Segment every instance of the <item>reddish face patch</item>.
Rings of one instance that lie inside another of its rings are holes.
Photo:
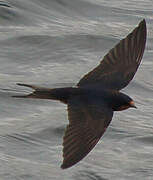
[[[130,105],[124,105],[120,106],[117,110],[118,111],[120,111],[130,108]]]
[[[130,103],[130,107],[137,108],[135,105],[133,100],[131,101],[130,101],[129,105]]]

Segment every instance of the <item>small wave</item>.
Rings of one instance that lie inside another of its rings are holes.
[[[0,6],[2,7],[6,7],[11,8],[11,6],[10,5],[5,3],[6,2],[1,2],[0,0]]]

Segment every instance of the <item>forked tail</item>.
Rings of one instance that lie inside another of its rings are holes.
[[[58,100],[64,103],[67,103],[68,99],[74,95],[76,95],[80,94],[80,91],[78,91],[78,88],[67,87],[65,88],[55,88],[53,89],[40,87],[33,85],[18,83],[17,84],[17,85],[22,86],[28,87],[33,89],[34,91],[31,93],[27,95],[20,95],[14,96],[12,97],[21,98],[32,98],[47,99]]]
[[[31,93],[27,95],[21,95],[13,96],[11,97],[22,98],[34,98],[47,99],[51,99],[50,97],[52,89],[39,87],[34,85],[25,84],[19,83],[17,83],[17,85],[22,86],[28,87],[33,89],[34,91]]]

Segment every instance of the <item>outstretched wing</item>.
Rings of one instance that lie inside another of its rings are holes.
[[[68,109],[69,125],[67,126],[63,140],[63,159],[64,157],[63,163],[60,167],[64,169],[72,166],[78,162],[82,159],[92,150],[99,140],[105,131],[111,121],[113,114],[112,108],[108,108],[106,104],[101,101],[100,100],[88,97],[89,98],[82,98],[78,97],[76,98],[70,99],[68,103]]]
[[[99,86],[103,86],[107,88],[119,90],[123,88],[128,85],[128,84],[133,78],[138,68],[142,58],[144,52],[146,40],[146,24],[145,20],[144,20],[140,22],[139,26],[134,29],[126,38],[121,40],[114,48],[109,51],[107,55],[105,55],[99,66],[98,66],[82,78],[80,81],[77,85],[80,86],[93,86],[95,85]]]

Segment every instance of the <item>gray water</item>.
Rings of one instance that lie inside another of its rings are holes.
[[[153,0],[114,0],[42,0],[7,0],[5,1],[0,1],[0,107],[0,180],[132,180],[153,180],[153,174],[153,77]],[[62,161],[62,139],[66,125],[68,124],[66,106],[55,101],[24,99],[15,99],[10,96],[30,92],[29,88],[18,87],[15,83],[27,83],[50,87],[62,87],[75,85],[81,77],[95,67],[106,53],[121,39],[134,29],[144,17],[147,23],[148,33],[147,44],[141,65],[134,79],[124,91],[129,95],[135,99],[138,109],[134,110],[130,109],[123,112],[115,113],[112,123],[105,134],[96,147],[85,159],[73,167],[67,170],[61,170],[60,165]]]

